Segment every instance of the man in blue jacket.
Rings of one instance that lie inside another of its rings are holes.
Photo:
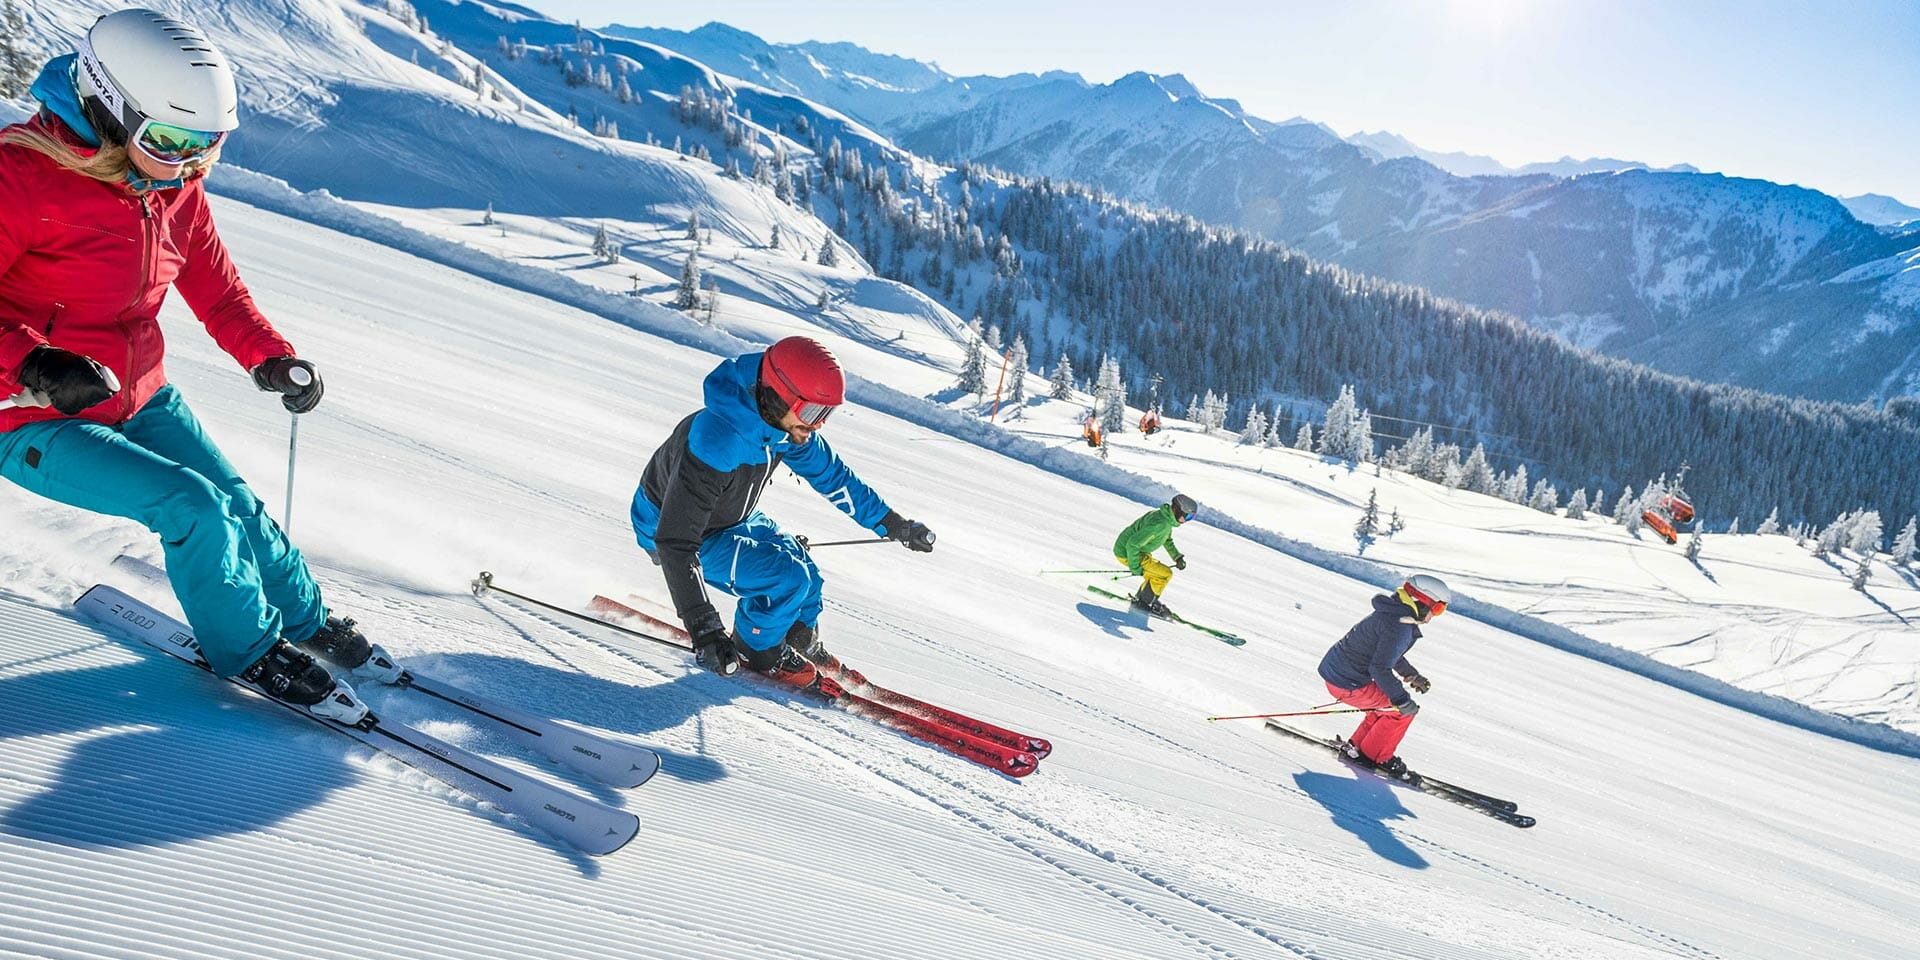
[[[1451,597],[1450,589],[1438,577],[1422,574],[1409,578],[1393,595],[1376,595],[1372,601],[1374,612],[1351,628],[1324,656],[1318,670],[1332,696],[1351,706],[1376,711],[1367,714],[1346,745],[1347,758],[1372,765],[1389,776],[1402,780],[1408,776],[1405,763],[1396,755],[1397,748],[1420,708],[1406,688],[1425,694],[1431,685],[1404,656],[1421,635],[1419,627],[1444,612]]]
[[[835,357],[818,341],[796,335],[779,341],[765,351],[724,361],[704,381],[705,407],[684,419],[650,460],[632,504],[632,521],[639,543],[663,570],[676,611],[693,639],[697,661],[717,673],[732,675],[742,657],[752,669],[802,687],[815,682],[815,665],[838,667],[817,638],[817,622],[822,609],[821,574],[801,543],[756,509],[758,500],[782,462],[860,525],[918,552],[930,552],[936,537],[925,525],[902,517],[846,467],[817,432],[845,397],[845,377]],[[731,635],[705,591],[707,583],[738,598]]]

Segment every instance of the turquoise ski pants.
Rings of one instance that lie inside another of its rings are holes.
[[[137,520],[160,537],[172,586],[207,660],[222,677],[240,673],[283,636],[294,643],[312,637],[325,622],[327,612],[304,560],[263,508],[262,503],[207,436],[175,387],[167,384],[119,428],[79,419],[43,420],[0,435],[0,476],[41,496],[85,510]]]

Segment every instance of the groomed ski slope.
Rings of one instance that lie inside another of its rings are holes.
[[[294,530],[338,609],[357,617],[392,650],[457,682],[663,751],[663,775],[625,796],[591,786],[392,692],[368,691],[378,708],[638,812],[642,834],[616,856],[586,861],[415,774],[176,665],[99,636],[63,610],[123,549],[156,556],[146,532],[0,490],[0,568],[0,955],[43,957],[1100,957],[1906,957],[1920,929],[1920,762],[1787,727],[1458,617],[1443,618],[1413,655],[1436,685],[1404,750],[1415,767],[1516,799],[1541,825],[1522,832],[1376,780],[1254,726],[1202,722],[1225,708],[1310,706],[1325,699],[1312,670],[1325,646],[1365,610],[1372,588],[1202,525],[1181,531],[1194,565],[1178,579],[1178,610],[1254,638],[1239,651],[1173,625],[1144,626],[1065,579],[1034,573],[1066,556],[1101,565],[1114,530],[1146,507],[867,409],[844,410],[829,428],[835,447],[895,505],[941,533],[928,557],[885,546],[821,550],[831,598],[822,634],[839,654],[882,682],[1052,739],[1057,749],[1033,778],[1011,782],[846,715],[693,671],[686,659],[465,592],[482,567],[510,586],[579,605],[595,592],[662,589],[628,535],[625,506],[647,453],[698,400],[698,381],[719,358],[327,230],[218,199],[223,232],[262,306],[328,377],[327,403],[304,421]],[[173,306],[169,372],[273,510],[283,494],[286,418]],[[798,533],[859,535],[809,489],[782,479],[764,504]]]

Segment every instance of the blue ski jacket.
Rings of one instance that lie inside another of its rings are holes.
[[[1411,699],[1399,678],[1417,676],[1418,672],[1404,657],[1421,635],[1420,629],[1411,622],[1412,610],[1393,595],[1383,594],[1372,598],[1373,613],[1353,626],[1344,637],[1328,650],[1319,666],[1319,675],[1328,683],[1341,689],[1356,690],[1375,682],[1395,706]]]
[[[651,458],[634,499],[632,522],[640,545],[658,556],[677,612],[692,633],[721,623],[707,594],[699,566],[698,551],[705,540],[748,519],[778,466],[783,463],[857,523],[884,537],[882,522],[891,512],[887,504],[837,457],[821,432],[800,445],[761,416],[755,397],[761,352],[722,361],[703,382],[705,407],[684,419]]]

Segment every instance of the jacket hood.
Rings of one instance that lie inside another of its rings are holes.
[[[708,375],[703,384],[703,394],[706,409],[719,417],[743,436],[765,445],[788,439],[784,432],[766,422],[761,416],[754,394],[763,351],[723,361]]]
[[[1414,615],[1414,610],[1393,594],[1378,594],[1371,601],[1376,614],[1384,614],[1412,625],[1414,635],[1417,639],[1423,634]]]
[[[90,147],[99,148],[101,140],[82,110],[74,80],[73,70],[77,59],[77,54],[67,54],[56,58],[47,63],[31,86],[30,95],[36,99],[77,137]]]

